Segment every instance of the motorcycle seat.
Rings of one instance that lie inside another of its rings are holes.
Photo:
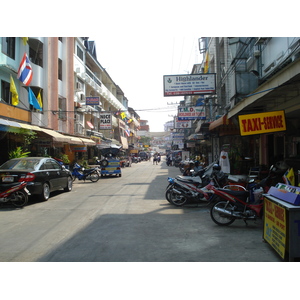
[[[189,182],[190,183],[200,183],[202,182],[200,177],[196,176],[195,177],[187,176],[178,175],[177,177],[176,175],[176,179],[180,180],[181,181]]]
[[[241,199],[242,200],[246,200],[249,195],[249,191],[245,190],[246,191],[239,191],[227,189],[220,188],[218,189],[226,193]]]

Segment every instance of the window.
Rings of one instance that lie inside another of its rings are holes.
[[[42,43],[38,40],[34,39],[30,39],[28,40],[29,50],[29,57],[31,62],[41,67],[43,67],[43,43]]]
[[[62,80],[62,60],[60,59],[58,59],[58,79],[61,80]]]
[[[83,51],[78,45],[77,48],[77,55],[83,62]]]
[[[10,89],[10,83],[5,81],[1,80],[1,100],[5,101],[7,104],[11,104]]]
[[[12,59],[15,59],[15,42],[16,38],[14,37],[2,37],[2,52]]]
[[[66,99],[64,98],[59,98],[59,119],[64,120],[66,120]]]

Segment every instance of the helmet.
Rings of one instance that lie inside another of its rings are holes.
[[[213,166],[213,170],[220,171],[221,169],[221,168],[218,164],[214,164]]]

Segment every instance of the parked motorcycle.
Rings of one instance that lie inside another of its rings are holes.
[[[200,189],[208,184],[212,181],[215,185],[219,187],[224,186],[227,182],[227,176],[220,169],[219,165],[212,163],[208,167],[204,168],[191,176],[187,176],[179,175],[174,178],[168,177],[168,181],[169,183],[166,189],[165,194],[166,199],[171,203],[177,206],[182,206],[189,202],[197,202],[202,201],[202,196],[197,194],[199,193],[198,189]]]
[[[83,180],[85,181],[87,179],[91,180],[93,182],[97,182],[99,179],[100,178],[99,169],[98,167],[94,168],[86,169],[82,167],[77,163],[75,163],[72,171],[73,181],[77,178],[79,180]]]
[[[20,182],[20,183],[0,193],[0,203],[11,203],[16,207],[21,207],[25,206],[28,202],[28,195],[30,194],[26,187],[27,183],[28,182]]]

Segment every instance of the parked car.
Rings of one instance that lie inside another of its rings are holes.
[[[44,157],[25,157],[23,158],[16,158],[9,160],[0,166],[0,191],[7,189],[17,183],[24,181],[27,182],[27,188],[31,195],[37,195],[41,201],[45,201],[49,199],[51,192],[62,189],[67,192],[71,191],[73,182],[71,172],[52,158]]]

